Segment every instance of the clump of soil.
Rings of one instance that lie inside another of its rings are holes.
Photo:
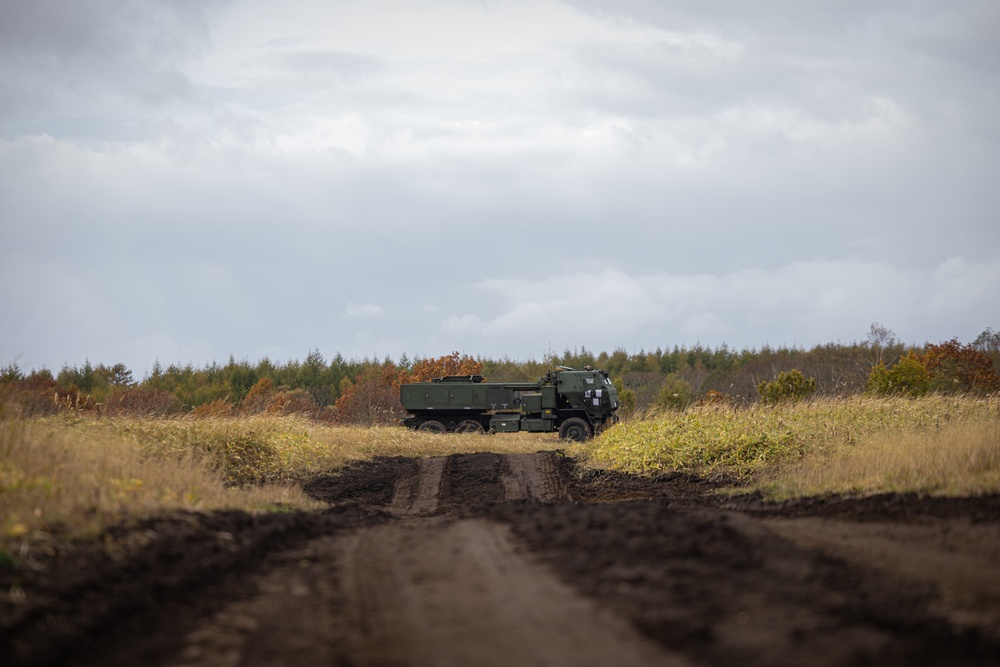
[[[340,503],[350,503],[387,506],[391,503],[397,480],[403,477],[417,475],[418,463],[416,459],[401,457],[378,457],[372,460],[352,462],[343,469],[335,473],[316,476],[303,484],[303,491],[312,498],[333,505]]]

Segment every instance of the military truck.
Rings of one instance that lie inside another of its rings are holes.
[[[583,442],[617,420],[618,395],[606,371],[587,368],[580,370],[560,366],[535,382],[484,382],[480,375],[446,376],[427,382],[404,384],[399,391],[402,405],[410,415],[402,420],[403,425],[420,431],[439,432],[550,432],[558,430],[560,438]]]

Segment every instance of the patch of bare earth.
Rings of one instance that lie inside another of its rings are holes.
[[[187,667],[202,665],[340,664],[363,665],[509,665],[533,664],[614,665],[688,664],[642,636],[628,622],[575,591],[532,557],[504,524],[480,518],[457,518],[444,510],[513,498],[564,496],[554,461],[549,457],[516,457],[512,463],[499,455],[479,454],[420,460],[415,467],[401,466],[386,509],[400,520],[333,538],[313,540],[306,549],[288,553],[282,563],[255,580],[256,595],[228,606],[188,634],[176,665]]]
[[[880,522],[857,523],[827,518],[802,518],[798,519],[766,519],[761,522],[767,530],[805,548],[823,552],[853,565],[911,582],[915,587],[930,586],[937,592],[928,610],[946,620],[955,628],[975,633],[979,628],[1000,640],[1000,550],[996,524],[976,525],[966,519],[930,520],[904,525]]]
[[[640,636],[624,619],[582,596],[531,557],[511,535],[508,526],[480,519],[446,521],[432,520],[386,525],[359,532],[343,540],[341,562],[348,625],[344,647],[355,665],[625,665],[688,664]]]
[[[0,572],[7,599],[0,602],[0,655],[11,656],[9,664],[296,665],[626,665],[975,665],[1000,663],[1000,498],[940,499],[899,496],[810,499],[774,505],[750,495],[729,499],[711,493],[724,482],[675,474],[652,480],[605,473],[580,473],[558,454],[506,455],[484,453],[417,460],[396,457],[364,463],[309,481],[307,493],[332,505],[329,513],[265,517],[188,517],[180,528],[123,527],[120,541],[134,545],[111,559],[100,545],[40,559],[36,574]]]

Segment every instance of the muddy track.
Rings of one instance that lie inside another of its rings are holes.
[[[1000,498],[938,499],[897,496],[809,499],[774,506],[751,495],[731,498],[710,493],[725,482],[674,474],[652,480],[607,473],[577,473],[571,461],[553,453],[508,456],[482,453],[420,460],[396,457],[361,463],[304,485],[309,494],[330,504],[330,511],[252,517],[237,513],[189,515],[115,528],[100,542],[75,546],[55,545],[17,570],[0,570],[0,646],[2,664],[309,665],[705,664],[710,665],[1000,665]]]

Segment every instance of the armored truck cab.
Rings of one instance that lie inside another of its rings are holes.
[[[403,406],[411,416],[402,420],[403,425],[414,429],[435,432],[514,432],[518,431],[549,432],[558,430],[561,438],[583,441],[617,420],[618,395],[606,371],[587,368],[581,371],[559,366],[534,383],[487,383],[478,375],[441,377],[430,382],[405,384],[401,386],[400,396]]]

